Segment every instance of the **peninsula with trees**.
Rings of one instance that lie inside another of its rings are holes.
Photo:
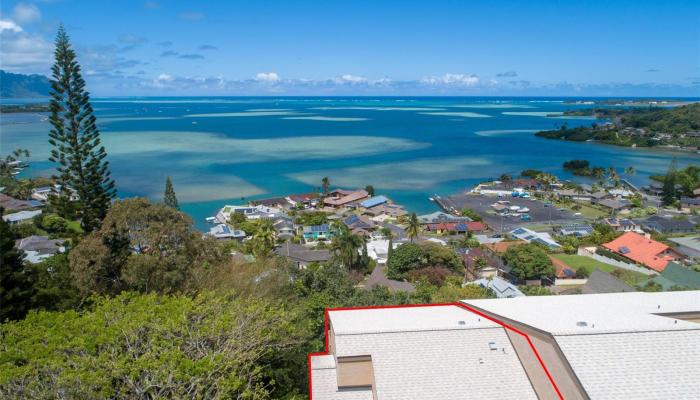
[[[595,123],[590,126],[583,126],[571,128],[564,124],[559,129],[537,132],[536,136],[551,139],[556,139],[583,142],[597,142],[629,147],[660,147],[680,149],[690,151],[697,151],[700,146],[700,103],[695,103],[673,108],[602,108],[571,110],[563,114],[567,116],[593,116],[606,121],[602,123]]]

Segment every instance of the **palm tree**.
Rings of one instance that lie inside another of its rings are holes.
[[[254,235],[256,242],[256,251],[258,256],[265,256],[269,254],[275,246],[276,238],[276,232],[272,221],[266,219],[261,221]]]
[[[618,174],[616,170],[613,166],[610,166],[607,170],[608,180],[612,183],[614,187],[618,187],[620,183],[620,179]]]
[[[322,181],[322,192],[324,196],[328,194],[330,185],[330,181],[328,177],[323,177],[321,183]]]
[[[359,249],[363,246],[364,238],[357,235],[352,234],[350,230],[344,225],[338,225],[338,232],[331,241],[331,249],[342,265],[348,268],[355,266],[360,259]]]
[[[412,213],[409,219],[408,224],[406,231],[407,234],[411,241],[412,242],[419,235],[420,229],[420,223],[418,220],[416,213]]]
[[[634,167],[630,166],[625,169],[625,174],[629,176],[632,176],[636,174],[636,171]]]

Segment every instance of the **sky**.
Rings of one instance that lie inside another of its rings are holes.
[[[72,40],[91,92],[99,96],[128,95],[317,95],[632,96],[700,96],[700,1],[561,1],[444,1],[289,0],[285,1],[87,0],[2,1],[0,5],[0,68],[10,72],[49,74],[52,60],[52,46],[58,24],[64,24]]]

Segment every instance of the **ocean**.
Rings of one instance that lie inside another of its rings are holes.
[[[562,178],[573,178],[561,168],[563,162],[572,159],[587,159],[595,166],[616,166],[622,176],[635,184],[646,184],[650,175],[666,172],[674,156],[679,165],[700,164],[700,155],[686,152],[627,148],[591,143],[575,143],[534,137],[535,131],[567,126],[591,125],[595,119],[560,116],[565,110],[591,107],[560,98],[434,97],[399,98],[301,97],[167,97],[134,98],[94,98],[93,103],[112,172],[122,197],[146,196],[154,200],[161,199],[166,176],[171,176],[183,210],[192,216],[198,229],[206,228],[205,218],[212,215],[225,204],[240,204],[249,200],[317,190],[323,177],[328,176],[333,187],[355,188],[373,185],[378,193],[387,195],[411,211],[422,213],[437,209],[428,197],[461,192],[480,181],[533,168],[553,173]],[[16,148],[27,148],[32,152],[31,165],[24,173],[32,175],[51,175],[52,164],[47,161],[50,148],[48,142],[49,125],[45,115],[37,114],[2,115],[0,123],[0,153],[5,154]],[[632,176],[625,176],[622,171],[631,165],[637,172]]]

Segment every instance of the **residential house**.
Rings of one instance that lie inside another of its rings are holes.
[[[16,241],[16,245],[17,249],[23,251],[25,260],[33,264],[41,262],[59,253],[62,253],[66,251],[64,244],[66,240],[60,239],[50,239],[45,236],[39,236],[33,235]]]
[[[590,275],[584,285],[580,288],[576,290],[583,294],[615,293],[630,292],[635,292],[636,290],[626,283],[606,272],[596,268]]]
[[[587,191],[582,188],[582,190],[570,189],[563,189],[555,191],[555,195],[558,197],[575,201],[592,202],[600,200],[608,196],[606,192],[601,190],[596,192]]]
[[[246,236],[245,231],[232,229],[232,228],[225,224],[218,224],[209,229],[208,235],[217,239],[222,240],[243,240]]]
[[[47,202],[51,196],[55,196],[61,194],[57,186],[44,186],[42,187],[32,189],[31,194],[31,198],[35,200],[43,202]]]
[[[560,235],[582,237],[590,235],[594,231],[593,227],[589,224],[572,224],[568,225],[565,225],[558,228],[557,231]]]
[[[374,219],[380,216],[382,220],[397,218],[408,214],[402,206],[394,204],[385,203],[385,204],[378,205],[363,211],[363,214],[374,217],[370,219],[376,220]]]
[[[393,280],[386,277],[386,265],[377,265],[363,285],[364,290],[371,290],[375,287],[386,287],[392,292],[406,292],[410,293],[415,292],[416,288],[412,283],[403,281]]]
[[[576,269],[572,267],[565,262],[557,258],[550,256],[550,259],[555,269],[555,276],[557,280],[572,279],[576,278],[577,274]]]
[[[385,264],[388,260],[389,246],[390,240],[383,238],[373,238],[366,242],[367,253],[370,258],[374,260],[379,264]],[[399,243],[392,243],[392,249],[398,247]]]
[[[50,197],[55,196],[61,195],[61,185],[56,184],[51,186],[45,186],[37,188],[32,189],[30,197],[34,200],[44,203],[49,201]],[[69,188],[68,191],[70,201],[75,201],[80,200],[76,190]]]
[[[503,241],[483,244],[483,248],[495,256],[500,256],[504,254],[510,247],[515,246],[521,245],[527,243],[526,241],[522,240],[515,240],[511,241]]]
[[[371,231],[375,229],[375,223],[365,216],[359,216],[355,214],[351,214],[342,221],[354,234],[358,234],[368,236]]]
[[[485,226],[482,222],[474,221],[467,222],[446,222],[425,224],[424,229],[428,232],[433,232],[439,234],[466,234],[469,232],[482,232],[486,230]]]
[[[519,227],[508,233],[512,236],[529,243],[539,243],[544,245],[552,249],[561,247],[561,245],[554,240],[549,233],[545,232],[536,232],[524,227]]]
[[[227,205],[218,212],[216,216],[216,220],[221,223],[228,223],[233,214],[242,214],[248,219],[273,219],[285,216],[282,208],[270,207],[260,204],[257,205],[245,206]]]
[[[270,198],[258,199],[250,201],[250,205],[253,206],[261,205],[266,207],[278,209],[288,208],[290,205],[285,197],[274,197]]]
[[[674,262],[670,262],[667,266],[661,273],[649,280],[660,285],[664,291],[669,290],[675,287],[687,289],[700,289],[700,272],[695,271]]]
[[[637,223],[630,219],[610,218],[605,218],[603,221],[605,224],[611,227],[618,232],[631,232],[629,231],[641,232],[641,228]]]
[[[638,234],[634,232],[627,232],[610,242],[601,245],[607,249],[634,262],[645,266],[657,272],[663,271],[667,264],[672,261],[676,261],[682,259],[682,255],[675,250],[664,244],[656,241],[647,236]]]
[[[472,279],[487,278],[492,278],[499,275],[498,264],[480,248],[459,248],[454,250],[461,258],[468,275],[471,275]],[[479,260],[483,260],[486,264],[482,266],[478,265]]]
[[[370,209],[377,206],[388,203],[389,199],[385,196],[382,195],[369,198],[359,203],[361,207],[366,209]]]
[[[331,240],[334,234],[329,224],[320,224],[322,225],[305,226],[302,233],[304,241],[308,243],[310,242]]]
[[[369,197],[369,195],[367,191],[363,189],[352,191],[337,189],[328,194],[323,200],[324,204],[334,208],[338,208],[349,205],[352,203],[365,199]]]
[[[483,288],[493,291],[498,298],[511,298],[516,297],[525,296],[518,288],[517,286],[497,276],[490,278],[484,278],[478,279],[470,283],[481,286]]]
[[[317,400],[361,399],[396,400],[410,399],[435,400],[471,398],[484,400],[507,399],[534,400],[538,398],[523,365],[505,327],[498,323],[479,316],[457,305],[433,305],[429,306],[327,310],[327,353],[310,354],[310,398]],[[536,362],[531,350],[528,361]]]
[[[669,238],[668,240],[676,244],[677,245],[676,250],[685,255],[691,257],[700,258],[700,236],[687,236],[685,237],[681,237]]]
[[[596,201],[596,203],[614,212],[622,212],[630,210],[633,206],[629,200],[623,199],[609,199],[607,198]]]
[[[499,321],[503,321],[532,340],[521,338],[531,352],[536,351],[542,363],[547,366],[547,375],[539,371],[544,383],[550,383],[548,376],[556,383],[558,393],[552,393],[551,386],[539,386],[531,373],[536,371],[528,367],[529,359],[520,358],[540,399],[633,399],[637,400],[697,398],[700,388],[700,382],[696,378],[700,362],[697,351],[700,340],[700,326],[697,322],[697,316],[700,311],[700,291],[683,292],[645,293],[641,292],[596,294],[568,296],[533,296],[502,299],[464,300],[473,309]],[[549,393],[541,393],[538,388],[549,388]]]
[[[650,184],[642,188],[646,193],[656,196],[661,196],[663,193],[663,183],[655,181],[651,181]]]
[[[12,197],[5,194],[0,193],[0,208],[4,208],[6,212],[9,211],[17,211],[26,210],[43,206],[43,204],[36,200],[20,200]]]
[[[288,242],[285,243],[275,248],[274,252],[278,255],[287,258],[296,264],[298,268],[303,269],[312,263],[322,263],[330,260],[332,256],[329,250],[323,249],[314,249]]]
[[[438,211],[429,214],[423,215],[417,217],[420,223],[424,225],[426,224],[449,223],[467,222],[471,222],[473,220],[471,218],[464,216],[456,216],[444,212]]]
[[[696,224],[685,218],[677,218],[655,215],[641,221],[642,228],[647,231],[654,231],[665,234],[676,233],[691,233],[696,232]]]
[[[10,225],[23,223],[31,220],[38,215],[42,214],[42,210],[33,210],[29,211],[25,210],[14,213],[3,215],[2,219]]]
[[[301,207],[306,208],[314,208],[317,204],[319,200],[319,196],[318,193],[306,193],[304,194],[295,194],[287,196],[286,199],[293,207],[297,208]]]
[[[680,203],[681,207],[684,211],[689,212],[694,209],[700,209],[700,197],[685,197],[685,196],[680,198]]]
[[[290,219],[284,218],[280,218],[275,221],[273,226],[276,232],[277,239],[284,240],[290,240],[294,238],[296,234],[296,230],[294,224]]]

